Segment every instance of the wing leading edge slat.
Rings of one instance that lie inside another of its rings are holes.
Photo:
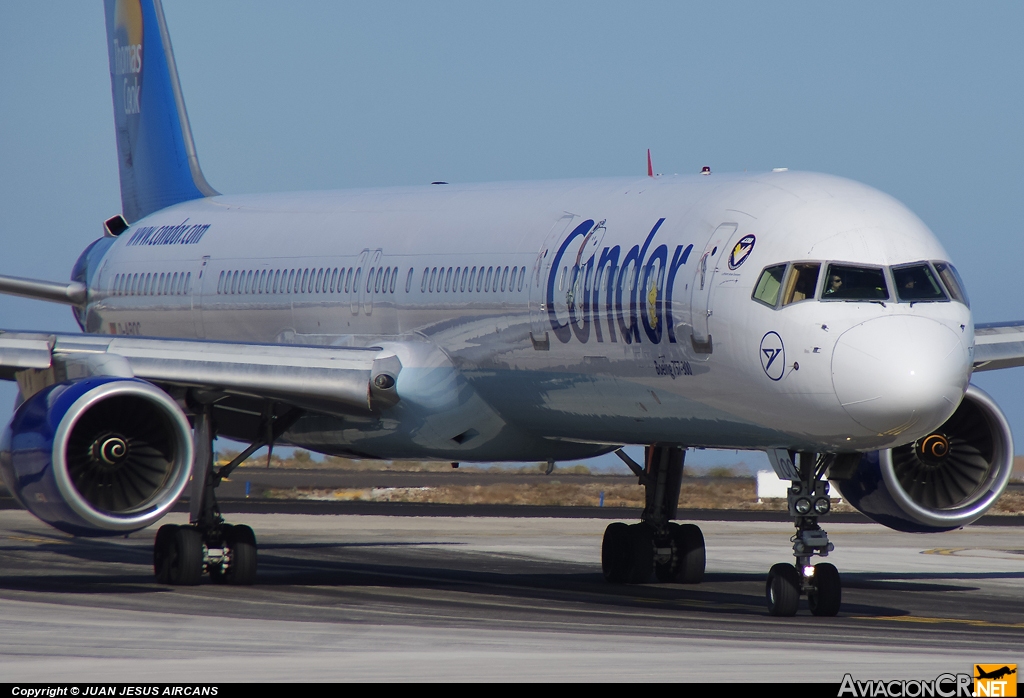
[[[1024,366],[1024,322],[1013,322],[1009,323],[989,323],[975,325],[974,371],[985,371],[1020,366]]]

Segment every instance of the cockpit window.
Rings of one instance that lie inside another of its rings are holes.
[[[786,281],[781,304],[784,306],[807,299],[813,299],[817,286],[820,264],[816,263],[795,263],[791,267]]]
[[[774,308],[777,304],[784,274],[786,267],[785,263],[768,267],[763,270],[755,287],[752,297],[755,300]]]
[[[868,301],[880,301],[889,299],[889,294],[882,269],[878,268],[847,266],[838,264],[829,264],[821,300]]]
[[[930,266],[926,263],[920,263],[893,268],[892,272],[898,299],[905,302],[934,301],[945,301],[947,298]]]
[[[951,264],[944,262],[934,262],[935,268],[947,290],[954,300],[969,306],[969,300],[963,282],[955,268]]]

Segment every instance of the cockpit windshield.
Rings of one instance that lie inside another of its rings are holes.
[[[925,262],[893,268],[892,271],[898,299],[905,302],[936,301],[946,301],[947,297],[929,264]]]
[[[795,263],[791,265],[790,273],[786,280],[785,290],[783,294],[782,305],[787,305],[800,301],[814,298],[817,287],[820,265],[816,263]]]
[[[890,298],[882,268],[850,266],[838,264],[829,264],[825,282],[825,286],[822,295],[822,300],[867,301],[884,301]]]
[[[801,261],[768,265],[762,270],[752,294],[752,299],[776,309],[807,300],[862,302],[885,302],[892,298],[901,303],[936,302],[956,301],[970,306],[962,281],[954,267],[947,262],[933,261],[922,261],[891,267],[875,267],[846,263],[829,263]],[[826,271],[823,279],[821,272],[824,267]]]
[[[934,262],[934,266],[947,290],[954,300],[963,304],[969,307],[969,299],[967,295],[965,287],[961,278],[953,265],[945,262]]]

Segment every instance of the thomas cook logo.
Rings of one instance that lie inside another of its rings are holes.
[[[112,68],[117,105],[124,115],[134,115],[140,113],[142,78],[143,46],[143,15],[139,0],[118,0],[115,7],[114,18]]]
[[[728,265],[731,270],[735,270],[744,263],[754,249],[756,239],[754,235],[748,234],[739,240],[732,250],[728,259]]]
[[[973,696],[979,697],[1000,696],[1017,696],[1017,664],[974,664],[974,687]]]
[[[785,359],[784,344],[780,337],[776,332],[772,331],[765,334],[760,343],[760,358],[763,370],[770,379],[774,381],[780,380],[783,376],[785,365]]]

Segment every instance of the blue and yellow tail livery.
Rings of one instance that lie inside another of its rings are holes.
[[[160,0],[105,0],[105,10],[123,212],[125,219],[131,223],[153,212],[177,203],[218,194],[205,180],[198,163]]]

